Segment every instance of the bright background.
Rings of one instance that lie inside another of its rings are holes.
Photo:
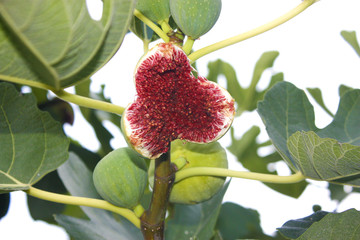
[[[343,84],[360,89],[360,59],[340,35],[341,30],[354,30],[360,33],[360,0],[322,0],[312,6],[294,19],[275,29],[261,35],[208,55],[197,61],[199,75],[207,76],[207,63],[219,58],[234,65],[241,85],[245,87],[249,84],[255,64],[263,52],[275,50],[280,52],[272,70],[266,72],[259,84],[259,88],[267,86],[269,78],[273,72],[284,72],[286,80],[291,82],[301,89],[308,87],[318,87],[322,90],[326,105],[335,114],[339,100],[338,93],[338,85]],[[352,208],[360,209],[360,194],[352,194],[339,205],[329,199],[329,191],[324,187],[328,184],[324,182],[316,182],[308,187],[299,199],[294,199],[278,193],[255,181],[239,179],[233,179],[223,201],[232,201],[249,208],[255,209],[260,212],[262,226],[265,233],[271,234],[287,220],[301,218],[311,214],[313,204],[320,204],[325,211],[342,211]],[[254,0],[250,1],[240,0],[223,0],[223,8],[217,24],[212,30],[195,43],[194,48],[197,49],[251,29],[276,18],[299,4],[301,0]],[[93,91],[99,90],[101,84],[106,84],[105,94],[116,104],[125,106],[131,102],[135,93],[132,76],[136,64],[142,53],[142,42],[133,35],[128,33],[121,48],[109,63],[93,77]],[[64,240],[69,239],[63,230],[55,226],[51,226],[41,221],[33,221],[29,215],[26,205],[26,195],[21,192],[13,192],[11,196],[11,203],[8,215],[0,221],[1,239],[8,240],[31,239],[44,240],[42,239]],[[92,129],[80,115],[76,115],[74,126],[66,126],[67,133],[77,139],[90,149],[95,150],[99,147]],[[260,117],[255,112],[245,114],[234,122],[238,136],[255,124],[263,127]],[[110,123],[105,124],[115,137],[111,145],[116,148],[126,145],[118,129]],[[314,104],[316,115],[316,123],[318,127],[325,127],[331,119],[310,99]],[[99,17],[100,0],[88,0],[90,10],[94,17]],[[229,154],[230,168],[236,170],[245,170]],[[282,163],[274,165],[283,176],[289,174],[286,166]],[[223,146],[229,145],[229,134],[220,140]],[[264,141],[267,137],[264,130],[259,138]]]

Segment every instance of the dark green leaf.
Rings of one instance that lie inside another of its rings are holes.
[[[318,88],[307,88],[307,90],[315,100],[323,109],[323,110],[327,113],[332,117],[334,116],[331,112],[326,106],[323,100],[322,94],[320,89]]]
[[[284,236],[288,238],[295,239],[302,235],[312,224],[319,221],[325,216],[329,213],[327,212],[322,211],[318,211],[307,217],[299,219],[287,221],[282,227],[278,228],[278,231]]]
[[[85,235],[78,235],[87,233],[81,233],[82,230],[92,227],[96,228],[97,232],[103,233],[103,238],[107,240],[120,239],[133,240],[141,239],[141,231],[124,218],[120,217],[115,218],[110,212],[100,209],[85,207],[81,207],[90,220],[91,222],[67,217],[57,216],[56,220],[59,220],[60,224],[64,223],[63,227],[65,227],[69,234],[75,237]],[[80,159],[75,154],[71,153],[68,161],[58,169],[60,177],[68,190],[72,195],[77,196],[101,199],[94,186],[92,179],[92,174]],[[87,239],[85,238],[76,238],[79,239]],[[72,225],[73,222],[76,225]]]
[[[222,205],[220,213],[218,218],[216,227],[220,232],[223,239],[226,240],[240,239],[249,238],[258,238],[263,235],[263,233],[260,224],[260,220],[258,212],[254,210],[245,208],[232,202],[227,202]]]
[[[340,85],[339,90],[339,96],[342,97],[346,92],[350,90],[355,90],[352,88],[344,85]]]
[[[336,200],[340,202],[344,199],[349,195],[344,189],[344,186],[336,184],[329,183],[329,185],[328,187],[330,191],[330,197],[332,200]]]
[[[341,31],[341,35],[351,46],[356,52],[359,57],[360,57],[360,47],[356,36],[356,32],[354,31]]]
[[[71,152],[73,152],[85,163],[86,167],[92,171],[93,171],[97,163],[100,161],[101,157],[101,156],[83,147],[79,144],[73,141],[70,143],[69,150]]]
[[[264,100],[258,103],[258,111],[266,127],[269,136],[282,157],[295,172],[296,170],[296,165],[289,152],[287,146],[288,137],[297,131],[302,130],[306,131],[317,130],[314,121],[315,120],[313,107],[307,98],[304,92],[297,88],[292,84],[288,82],[279,82],[265,94]]]
[[[0,192],[0,221],[7,213],[9,208],[10,198],[10,194],[8,193],[3,193],[1,194]]]
[[[279,230],[282,234],[288,237],[293,239],[295,238],[299,240],[335,240],[339,239],[346,240],[351,240],[360,239],[360,213],[354,209],[351,209],[341,213],[328,213],[320,211],[313,214],[303,219],[293,220],[286,223],[282,226]]]
[[[165,235],[167,240],[177,240],[200,239],[207,240],[211,238],[214,234],[214,230],[215,226],[221,206],[221,202],[229,184],[229,182],[224,185],[224,186],[214,197],[207,201],[196,205],[191,205],[175,204],[173,216],[168,220]]]
[[[135,3],[131,0],[114,0],[104,1],[104,8],[102,18],[99,22],[91,19],[88,13],[85,0],[69,0],[57,1],[37,0],[33,1],[7,0],[0,3],[0,40],[1,44],[0,54],[8,57],[0,59],[0,66],[8,66],[0,69],[0,79],[22,83],[33,82],[47,85],[56,89],[67,87],[89,77],[109,60],[120,45],[129,25]]]
[[[334,139],[328,138],[322,138],[312,131],[308,132],[299,131],[289,137],[288,142],[288,148],[297,167],[307,177],[320,180],[333,181],[360,187],[360,146],[356,146],[346,143],[340,143]]]
[[[58,214],[63,212],[66,207],[62,204],[44,200],[30,196],[28,196],[27,199],[30,214],[34,220],[41,220],[45,221],[49,223],[55,223],[53,214]],[[58,175],[56,170],[47,175],[34,185],[36,188],[47,191],[57,193],[64,194],[67,192]]]
[[[268,165],[275,162],[281,160],[281,156],[276,152],[272,152],[265,156],[259,156],[258,152],[262,145],[257,143],[256,139],[260,132],[259,127],[252,126],[240,139],[235,139],[233,128],[231,128],[231,144],[228,148],[229,151],[237,157],[237,159],[244,167],[253,172],[256,172],[270,174],[276,174],[276,172],[270,172]],[[299,197],[304,190],[307,184],[304,180],[302,182],[291,184],[278,184],[266,183],[267,186],[279,192],[284,194],[295,198]]]
[[[52,119],[49,113],[40,111],[37,106],[35,97],[29,94],[22,96],[18,93],[12,85],[7,83],[0,83],[0,147],[0,154],[1,158],[0,165],[0,189],[10,191],[27,189],[33,184],[40,180],[43,176],[59,167],[63,163],[68,159],[68,148],[69,142],[63,132],[60,124]]]

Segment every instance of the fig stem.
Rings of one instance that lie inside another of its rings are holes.
[[[252,172],[238,171],[221,168],[209,167],[194,167],[180,170],[176,174],[175,182],[178,182],[186,178],[194,176],[211,176],[228,177],[245,178],[243,179],[257,180],[262,182],[273,183],[278,183],[287,184],[299,182],[306,179],[306,178],[300,171],[292,175],[286,176],[282,176],[270,174],[256,173]]]
[[[23,190],[29,195],[41,199],[58,203],[73,205],[92,207],[107,210],[118,214],[126,218],[138,228],[140,228],[140,219],[136,216],[134,212],[129,209],[125,208],[118,207],[104,200],[90,198],[82,197],[71,196],[67,195],[54,193],[38,189],[30,186],[29,190]]]
[[[100,110],[117,114],[121,115],[124,111],[125,110],[123,107],[115,105],[111,103],[90,98],[81,96],[74,94],[69,93],[63,90],[52,90],[54,94],[55,94],[60,98],[68,102],[70,102],[78,105],[84,107]]]
[[[141,13],[139,10],[135,9],[134,12],[134,16],[135,16],[143,22],[149,27],[160,37],[166,42],[169,42],[170,39],[164,31],[153,22]]]
[[[303,0],[302,3],[288,12],[272,21],[265,24],[261,26],[244,33],[235,36],[218,42],[200,49],[194,52],[188,56],[191,62],[193,62],[202,57],[208,54],[218,50],[237,43],[250,38],[258,35],[274,28],[288,21],[296,16],[302,12],[318,0]]]
[[[151,202],[149,207],[140,218],[141,222],[141,230],[143,234],[145,240],[160,240],[164,239],[164,223],[171,190],[173,186],[175,178],[175,170],[170,160],[170,142],[168,151],[155,160],[155,166],[154,179],[153,192]]]
[[[183,50],[186,54],[187,55],[189,55],[192,49],[193,45],[195,41],[195,40],[190,37],[187,37],[187,39],[185,43],[182,48]]]

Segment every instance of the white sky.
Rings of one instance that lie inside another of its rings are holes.
[[[273,70],[266,72],[260,83],[260,87],[266,86],[268,79],[272,72],[284,72],[286,80],[303,89],[307,87],[319,87],[323,92],[325,102],[332,112],[336,111],[338,103],[338,85],[343,84],[356,88],[360,88],[360,59],[340,35],[340,30],[356,30],[360,39],[360,0],[321,0],[297,17],[277,28],[261,35],[208,55],[197,61],[199,75],[207,76],[207,63],[219,58],[232,64],[235,68],[239,79],[242,86],[247,86],[250,81],[255,63],[264,51],[279,50],[280,55],[275,62]],[[326,183],[316,182],[304,192],[300,199],[292,199],[269,189],[259,182],[234,178],[223,200],[235,202],[243,206],[259,210],[262,226],[266,234],[271,234],[287,220],[304,217],[312,213],[312,205],[317,204],[322,206],[325,211],[333,211],[337,207],[340,212],[350,208],[360,209],[360,194],[353,194],[339,206],[328,198],[329,193],[324,187]],[[198,49],[202,47],[254,28],[281,15],[299,4],[301,0],[255,0],[251,1],[239,0],[223,0],[223,8],[217,24],[212,30],[195,43],[194,48]],[[132,78],[133,70],[142,53],[142,42],[129,33],[125,39],[122,47],[112,60],[94,76],[93,90],[97,90],[101,84],[106,83],[106,95],[112,98],[114,103],[125,106],[133,100],[135,92]],[[42,222],[31,220],[26,209],[24,193],[19,192],[11,194],[13,200],[9,213],[0,223],[0,228],[2,239],[10,240],[27,239],[43,239],[64,240],[68,238],[62,230],[56,227],[48,226]],[[77,115],[74,126],[66,128],[67,132],[82,142],[90,149],[97,149],[99,143],[88,139],[95,139],[93,130]],[[249,113],[233,122],[239,136],[254,124],[262,126],[262,122],[256,113]],[[112,145],[116,147],[127,146],[118,129],[110,123],[106,125],[115,136]],[[316,122],[318,127],[325,127],[331,119],[314,104],[316,113]],[[231,169],[244,170],[230,155],[229,160]],[[278,164],[278,169],[284,175],[289,174],[283,164]],[[229,136],[225,136],[220,142],[225,146],[229,145]],[[260,137],[265,140],[267,134],[263,131]],[[98,0],[87,0],[92,4]]]

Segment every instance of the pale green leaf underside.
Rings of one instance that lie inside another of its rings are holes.
[[[5,83],[0,83],[0,180],[0,190],[9,191],[26,189],[39,180],[46,174],[55,169],[67,160],[68,156],[67,150],[69,142],[63,132],[60,124],[51,118],[50,114],[40,111],[37,107],[35,98],[30,95],[21,96],[12,85]]]
[[[299,131],[288,138],[288,146],[290,153],[294,160],[297,166],[304,175],[310,178],[321,180],[332,181],[349,184],[349,185],[360,186],[360,147],[345,143],[340,143],[334,139],[328,138],[321,138],[314,132],[301,132]]]
[[[90,18],[85,0],[36,0],[32,1],[12,0],[2,0],[0,4],[0,53],[2,57],[0,61],[0,79],[37,86],[47,86],[57,89],[72,85],[89,77],[110,59],[120,45],[128,27],[134,6],[134,0],[110,0],[104,1],[103,15],[101,21],[96,21]]]

